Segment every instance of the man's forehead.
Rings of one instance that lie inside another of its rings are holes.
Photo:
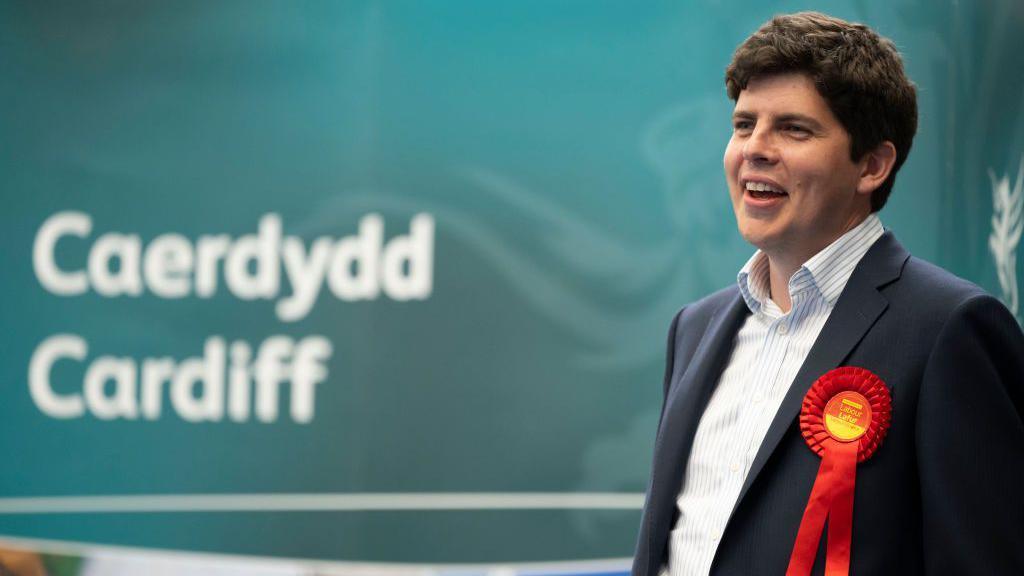
[[[819,94],[812,80],[801,72],[754,77],[738,95],[733,112],[734,117],[749,117],[770,116],[774,118],[810,119],[825,123],[832,119],[832,113],[823,97]]]

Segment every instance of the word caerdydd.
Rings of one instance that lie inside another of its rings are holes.
[[[91,239],[93,221],[87,213],[69,211],[53,214],[40,226],[33,245],[33,267],[39,283],[51,293],[63,296],[81,295],[91,290],[104,297],[138,296],[145,291],[161,298],[176,299],[192,296],[208,299],[218,292],[222,269],[225,289],[240,300],[277,299],[275,313],[281,321],[297,321],[305,317],[313,307],[325,282],[333,295],[343,301],[374,300],[382,294],[397,301],[427,299],[433,288],[434,219],[426,213],[412,217],[408,235],[397,235],[385,243],[383,219],[375,213],[362,216],[356,234],[336,239],[322,235],[308,244],[297,236],[283,236],[280,216],[271,212],[259,219],[258,232],[233,239],[227,235],[201,235],[193,241],[177,233],[165,233],[154,238],[144,246],[139,235],[110,231]],[[56,253],[59,244],[83,241],[90,242],[86,262],[59,262]],[[281,298],[282,270],[292,292]]]

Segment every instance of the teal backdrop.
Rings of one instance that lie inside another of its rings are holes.
[[[346,2],[3,2],[0,6],[0,387],[0,456],[0,535],[22,539],[343,562],[418,563],[519,563],[627,559],[632,553],[659,410],[665,332],[675,309],[730,282],[752,250],[736,233],[720,164],[731,127],[722,74],[735,46],[772,14],[808,8],[803,2],[428,2],[355,0]],[[919,94],[920,130],[882,220],[912,252],[977,282],[1016,309],[1024,152],[1024,5],[1015,0],[936,2],[899,0],[814,2],[813,8],[867,23],[897,42]],[[192,422],[178,408],[211,401],[216,363],[207,359],[201,376],[157,389],[159,416],[142,408],[141,370],[148,358],[180,365],[214,339],[256,355],[263,343],[291,340],[292,368],[240,366],[242,383],[260,371],[279,392],[274,419],[216,413]],[[302,276],[321,288],[304,313],[280,314],[294,289],[272,234],[255,238],[267,214],[276,215],[296,254],[309,256],[321,237],[338,294],[323,277]],[[205,294],[195,283],[200,241],[217,235],[233,249],[260,241],[270,260],[237,258],[234,290],[222,259]],[[49,393],[83,409],[55,417],[31,391],[33,357],[47,367]],[[299,341],[327,343],[304,370],[314,397],[295,398]],[[47,252],[43,225],[64,212],[92,223],[88,232],[72,227]],[[373,256],[359,223],[377,215],[382,242],[395,259]],[[44,363],[39,352],[59,336],[87,347]],[[432,497],[485,495],[478,505],[432,505]],[[263,292],[244,295],[269,267],[281,276]],[[102,356],[122,368],[94,371],[92,391],[83,394],[87,374]],[[179,296],[161,296],[146,275],[180,287]],[[48,261],[64,276],[64,289],[40,276]],[[373,495],[400,495],[414,504],[372,504]],[[165,511],[131,497],[170,497]],[[172,248],[148,250],[168,234],[178,235]],[[132,263],[132,241],[149,264]],[[341,243],[364,255],[345,260]],[[198,505],[174,496],[209,496]],[[432,225],[413,232],[416,215]]]

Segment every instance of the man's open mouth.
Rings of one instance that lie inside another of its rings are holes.
[[[766,199],[775,198],[788,195],[784,190],[764,182],[751,182],[753,181],[745,183],[745,190],[750,196],[756,199]]]

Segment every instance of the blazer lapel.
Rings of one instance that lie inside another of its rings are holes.
[[[734,339],[749,310],[737,290],[733,299],[713,316],[685,371],[671,388],[662,420],[663,424],[656,439],[652,479],[648,505],[648,562],[657,562],[661,555],[654,552],[664,550],[675,509],[675,499],[678,495],[697,426],[710,397],[731,354]]]
[[[857,266],[783,400],[752,463],[733,510],[733,515],[782,438],[799,414],[803,398],[815,380],[827,371],[839,366],[887,308],[888,302],[877,289],[897,279],[909,254],[896,240],[890,232],[886,232],[872,247]]]

